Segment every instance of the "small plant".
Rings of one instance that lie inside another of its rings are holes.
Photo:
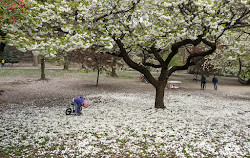
[[[26,136],[22,136],[22,140],[26,140],[28,138]]]

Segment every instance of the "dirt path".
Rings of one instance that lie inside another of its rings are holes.
[[[63,77],[50,77],[48,81],[38,81],[37,78],[15,77],[0,77],[0,85],[1,89],[0,96],[0,106],[4,106],[9,103],[14,104],[21,104],[28,101],[43,99],[48,100],[53,100],[68,99],[82,95],[87,96],[91,94],[110,92],[114,92],[121,93],[119,92],[132,93],[152,93],[152,95],[155,95],[155,90],[152,85],[140,82],[138,77],[134,76],[134,78],[111,78],[106,76],[105,74],[101,75],[99,86],[95,86],[96,78],[95,74],[85,74],[82,78],[81,76]],[[166,89],[166,96],[171,93],[185,93],[188,95],[204,95],[208,97],[213,97],[218,99],[221,97],[225,97],[229,99],[250,100],[250,86],[243,86],[238,83],[236,78],[219,77],[219,83],[217,91],[213,90],[213,84],[211,83],[212,77],[207,77],[208,82],[206,90],[200,90],[200,83],[192,82],[192,74],[180,74],[176,73],[171,76],[169,80],[178,80],[183,82],[178,89]]]

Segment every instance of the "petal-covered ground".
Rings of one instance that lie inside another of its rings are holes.
[[[249,100],[235,100],[228,98],[218,98],[205,96],[189,93],[182,91],[182,92],[171,94],[166,94],[165,101],[166,109],[154,109],[154,96],[150,94],[118,93],[112,93],[112,92],[88,95],[86,99],[90,101],[90,107],[83,109],[81,116],[69,115],[65,115],[65,111],[70,106],[70,99],[59,100],[39,100],[30,102],[20,105],[11,104],[6,110],[2,111],[0,118],[0,155],[4,157],[114,157],[182,157],[250,157],[250,111]]]

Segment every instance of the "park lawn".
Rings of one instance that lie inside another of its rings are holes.
[[[65,111],[70,105],[69,99],[61,100],[40,100],[28,102],[22,105],[10,104],[6,110],[2,111],[0,123],[0,157],[99,157],[103,156],[108,157],[249,157],[250,149],[250,118],[249,105],[247,101],[241,100],[232,100],[220,98],[219,100],[193,93],[181,92],[177,95],[172,93],[165,97],[166,109],[157,109],[153,108],[154,100],[154,96],[147,94],[117,93],[108,92],[110,93],[90,94],[86,99],[90,101],[90,107],[82,110],[83,114],[80,116],[71,115],[66,117]]]
[[[53,78],[56,77],[82,77],[87,74],[89,75],[87,76],[97,76],[97,71],[90,70],[86,71],[86,70],[71,68],[73,69],[66,70],[55,68],[46,68],[45,71],[45,75],[47,79]],[[35,78],[39,79],[41,76],[41,69],[39,68],[32,68],[34,67],[28,68],[30,67],[25,68],[19,67],[21,68],[11,68],[7,67],[9,68],[0,68],[0,77],[24,77]],[[139,76],[139,72],[133,71],[117,71],[117,75],[121,78],[130,78],[128,79],[134,78],[138,78]],[[107,76],[106,73],[106,71],[102,71],[101,74],[102,75],[103,74]]]

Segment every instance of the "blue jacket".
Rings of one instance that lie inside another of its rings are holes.
[[[77,105],[77,110],[79,113],[80,109],[80,108],[85,100],[82,96],[79,98],[73,98],[73,102],[77,103],[78,107]]]

